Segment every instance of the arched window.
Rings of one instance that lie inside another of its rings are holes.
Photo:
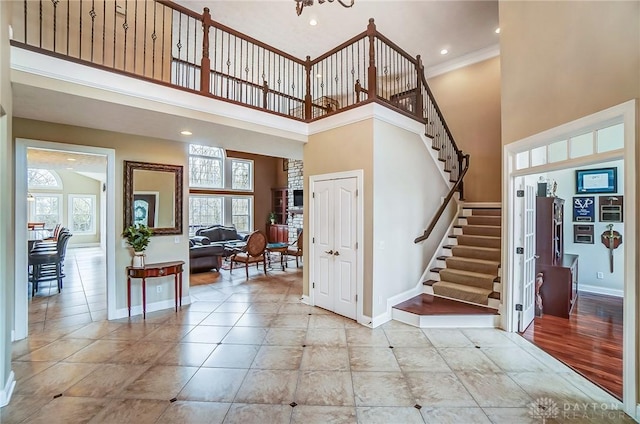
[[[62,190],[62,182],[60,178],[55,171],[51,171],[46,169],[42,169],[30,168],[28,171],[28,175],[27,180],[29,189],[37,188],[46,189],[53,189]]]

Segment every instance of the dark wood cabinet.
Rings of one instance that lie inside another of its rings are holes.
[[[578,255],[565,254],[563,238],[564,200],[556,197],[536,197],[536,204],[536,269],[536,273],[542,273],[544,282],[540,290],[543,306],[543,313],[565,318],[569,317],[578,295]]]
[[[275,214],[275,224],[286,224],[288,217],[288,189],[284,188],[272,188],[272,210]]]
[[[288,225],[276,224],[269,224],[268,227],[268,239],[269,243],[288,243],[289,235],[289,229]]]
[[[562,261],[562,257],[564,252],[563,235],[564,199],[553,197],[536,197],[536,244],[537,264],[554,265]]]

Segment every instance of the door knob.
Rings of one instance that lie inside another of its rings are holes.
[[[330,255],[332,255],[334,253],[333,250],[328,250],[330,251],[326,251],[324,252]]]
[[[334,256],[338,256],[341,254],[337,251],[335,251]]]

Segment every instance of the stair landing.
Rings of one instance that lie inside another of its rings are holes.
[[[422,328],[437,327],[469,327],[492,328],[500,326],[500,315],[496,309],[466,303],[428,294],[421,294],[394,306],[392,310],[393,319]]]

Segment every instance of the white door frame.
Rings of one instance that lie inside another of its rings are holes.
[[[517,321],[515,306],[518,300],[514,298],[514,285],[517,280],[513,274],[515,253],[514,228],[514,218],[515,177],[586,165],[618,159],[624,159],[624,203],[626,248],[624,254],[626,264],[636,264],[636,239],[637,217],[635,209],[636,205],[636,100],[631,100],[621,104],[504,146],[503,151],[503,210],[508,211],[502,218],[502,224],[507,236],[502,238],[502,251],[503,275],[508,277],[504,288],[505,307],[502,314],[502,327],[509,332],[517,331]],[[517,153],[565,139],[567,136],[621,122],[624,124],[624,148],[619,150],[517,170],[515,165]],[[623,406],[626,413],[635,418],[640,415],[636,404],[637,382],[637,375],[636,371],[638,354],[636,350],[637,340],[636,331],[637,327],[636,282],[636,266],[625,266],[624,277],[623,351]]]
[[[314,258],[314,251],[313,234],[315,233],[314,222],[314,208],[312,204],[314,190],[316,182],[324,180],[331,180],[349,178],[356,178],[356,185],[358,193],[356,200],[356,211],[357,215],[356,220],[356,235],[358,246],[357,251],[356,280],[357,300],[356,311],[358,323],[365,325],[371,320],[365,320],[363,309],[363,282],[364,268],[363,264],[364,260],[364,236],[363,232],[364,222],[364,212],[363,192],[364,170],[356,170],[325,174],[314,175],[309,177],[309,194],[305,201],[309,206],[309,236],[305,236],[309,242],[309,258]],[[309,260],[309,303],[315,306],[314,295],[314,291],[312,287],[312,281],[314,273],[314,265],[313,260]]]
[[[27,148],[35,148],[103,155],[107,157],[106,198],[106,214],[104,218],[106,225],[106,232],[102,234],[106,241],[106,250],[107,310],[107,319],[116,319],[115,257],[115,149],[69,144],[28,139],[17,138],[15,148],[15,197],[14,201],[15,215],[15,292],[14,341],[28,337],[28,306],[29,296],[26,282],[28,278],[27,271],[28,266],[26,245],[27,205],[25,200],[27,196]]]

